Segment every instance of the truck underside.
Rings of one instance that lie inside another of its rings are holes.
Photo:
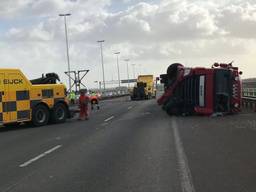
[[[203,68],[186,69],[180,64],[173,64],[167,69],[167,74],[161,75],[161,81],[165,87],[165,92],[161,98],[159,98],[158,102],[168,114],[183,115],[189,115],[196,114],[209,115],[221,113],[222,114],[235,113],[240,111],[241,97],[239,93],[241,90],[240,84],[241,84],[238,72],[238,69],[229,64],[221,64],[221,67]]]

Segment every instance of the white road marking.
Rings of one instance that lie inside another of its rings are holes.
[[[179,170],[181,182],[182,192],[195,192],[195,189],[192,181],[192,177],[190,169],[188,165],[186,154],[185,154],[182,142],[179,134],[177,122],[176,118],[172,118],[172,125],[174,136],[175,145],[177,154],[178,166],[179,164]]]
[[[115,117],[113,116],[110,117],[104,120],[106,122],[107,122],[113,119]]]
[[[54,147],[35,157],[20,165],[18,166],[22,168],[27,166],[36,161],[40,159],[53,152],[62,147],[62,145],[58,145]]]
[[[149,115],[153,113],[150,112],[146,112],[142,113],[142,115]]]
[[[132,106],[129,106],[128,109],[129,110],[133,108]]]

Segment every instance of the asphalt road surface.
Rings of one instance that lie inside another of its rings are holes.
[[[64,124],[52,125],[36,128],[25,126],[0,130],[0,192],[117,192],[256,192],[256,126],[255,113],[244,113],[232,116],[215,118],[205,117],[171,117],[165,114],[156,104],[155,100],[143,101],[129,101],[125,98],[103,101],[100,111],[93,111],[89,121],[83,121],[71,120]]]

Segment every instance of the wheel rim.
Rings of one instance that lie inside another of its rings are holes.
[[[46,120],[46,114],[44,110],[39,109],[36,114],[36,117],[39,123],[44,123]]]
[[[63,108],[59,107],[60,108],[57,108],[56,112],[56,116],[58,120],[60,120],[64,119],[65,115],[65,112]]]

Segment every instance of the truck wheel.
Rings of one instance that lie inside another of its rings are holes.
[[[40,105],[36,106],[33,110],[32,115],[32,122],[34,126],[43,126],[47,124],[48,124],[49,118],[49,111],[46,106],[42,105]]]
[[[64,104],[60,103],[58,104],[56,104],[51,114],[51,118],[53,123],[64,123],[66,121],[67,117],[67,108]]]

